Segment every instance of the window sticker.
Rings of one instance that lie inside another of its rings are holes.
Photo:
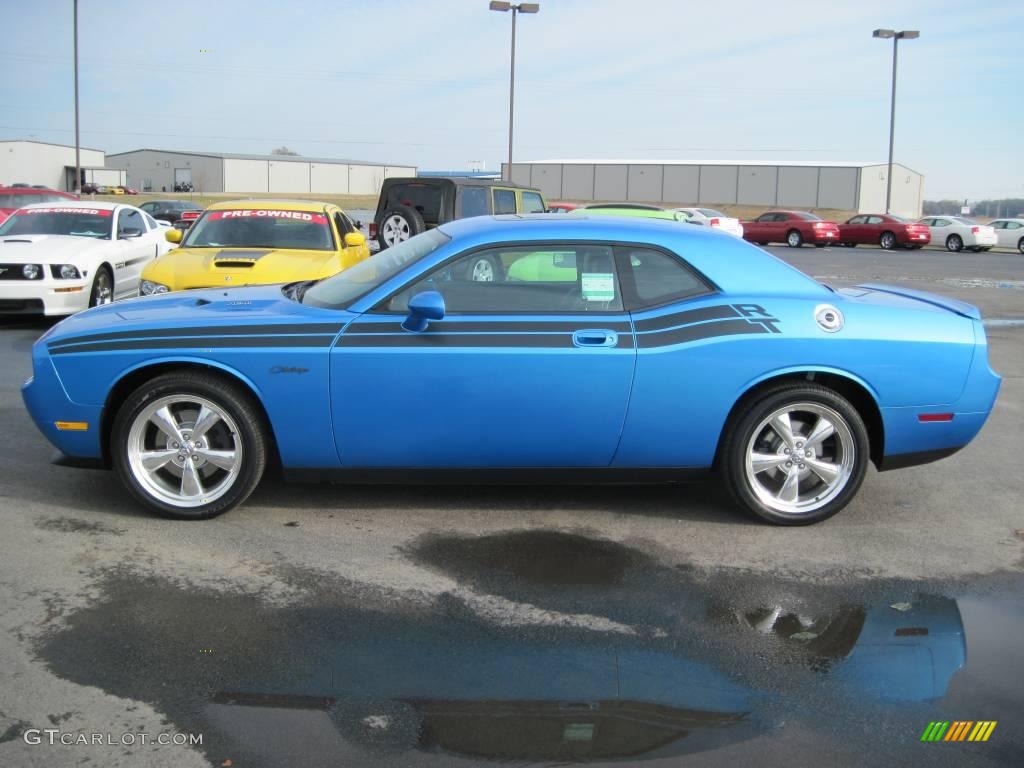
[[[225,219],[248,218],[252,217],[259,218],[288,219],[304,222],[311,222],[319,224],[326,224],[326,219],[325,215],[302,211],[275,210],[267,209],[231,209],[233,210],[215,211],[209,213],[208,218],[212,220]]]
[[[584,301],[613,301],[615,298],[614,277],[614,273],[583,273],[582,278],[582,294]]]

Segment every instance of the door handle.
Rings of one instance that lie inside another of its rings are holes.
[[[580,347],[616,347],[618,339],[618,334],[614,331],[602,329],[586,329],[573,332],[573,341],[575,346]]]

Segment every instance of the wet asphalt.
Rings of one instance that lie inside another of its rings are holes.
[[[870,472],[857,500],[833,520],[807,529],[769,529],[736,513],[713,484],[686,487],[486,488],[291,486],[270,477],[245,506],[213,521],[195,524],[159,520],[139,510],[110,473],[61,467],[25,415],[17,389],[29,370],[28,350],[47,322],[0,320],[0,427],[8,448],[0,490],[0,766],[372,766],[624,764],[631,765],[1024,765],[1024,478],[1020,470],[1024,410],[1024,256],[782,247],[771,251],[828,283],[893,282],[971,300],[996,322],[989,327],[993,366],[1006,377],[995,413],[975,443],[952,460],[895,473]],[[48,728],[70,733],[202,733],[202,747],[27,744],[25,733]],[[920,741],[933,721],[997,722],[986,742]]]

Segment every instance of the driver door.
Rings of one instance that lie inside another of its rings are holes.
[[[623,304],[611,245],[558,243],[482,248],[459,256],[405,287],[348,325],[331,353],[331,389],[334,429],[343,467],[466,468],[599,467],[611,464],[623,426],[635,362],[632,326]],[[402,329],[409,301],[417,293],[437,290],[444,298],[446,314],[419,333]]]

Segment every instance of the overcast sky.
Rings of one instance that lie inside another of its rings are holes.
[[[922,38],[901,44],[895,159],[924,174],[926,198],[1024,196],[1024,57],[1020,44],[1024,15],[1022,0],[798,0],[717,2],[684,0],[542,0],[540,14],[519,18],[517,48],[516,160],[553,158],[883,160],[887,157],[891,42],[871,39],[873,28],[920,29]],[[81,144],[113,152],[142,148],[264,153],[283,144],[304,155],[411,163],[428,170],[466,169],[473,160],[495,169],[506,156],[510,14],[489,13],[487,0],[261,0],[80,0]],[[72,0],[4,1],[0,72],[0,138],[26,138],[73,144]]]

